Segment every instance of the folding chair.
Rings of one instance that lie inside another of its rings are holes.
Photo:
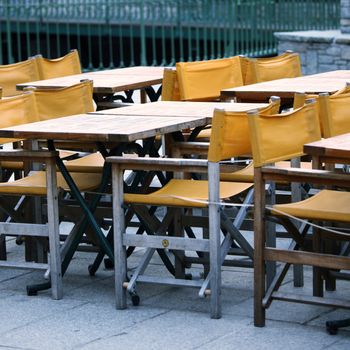
[[[44,58],[40,55],[35,56],[35,59],[40,79],[41,80],[59,77],[70,75],[78,74],[82,73],[78,50],[74,49],[64,56],[59,58],[54,59],[50,59]]]
[[[176,63],[176,70],[181,100],[186,101],[203,101],[218,100],[222,89],[235,87],[243,85],[241,66],[241,61],[239,56],[233,57],[206,61],[188,62],[184,62]]]
[[[311,98],[316,100],[316,107],[321,129],[322,136],[326,138],[343,133],[348,132],[348,128],[346,108],[350,94],[350,83],[347,83],[344,88],[331,95],[327,93],[322,93],[319,95],[307,95],[304,93],[295,93],[294,98],[294,103],[293,108],[295,109],[303,106],[306,100]]]
[[[47,237],[49,241],[49,264],[29,262],[18,262],[0,261],[0,266],[5,267],[50,269],[52,293],[53,298],[58,299],[62,298],[61,264],[59,236],[58,188],[69,190],[61,174],[56,174],[55,152],[41,151],[11,150],[13,151],[0,151],[0,160],[27,160],[46,164],[46,171],[31,172],[28,176],[18,180],[0,183],[0,192],[1,196],[0,207],[5,219],[0,225],[0,230],[7,235],[15,236],[40,237]],[[38,121],[35,97],[33,93],[29,92],[15,97],[0,100],[0,126],[5,127]],[[27,206],[28,202],[28,196],[41,197],[47,197],[47,216],[48,224],[35,223],[31,224],[22,223],[28,211],[33,208]],[[97,188],[100,181],[100,175],[72,174],[78,187],[83,191]],[[0,244],[2,261],[6,259],[6,244]],[[20,198],[16,205],[12,206],[9,198],[14,197]],[[13,139],[1,139],[1,143],[13,142]]]
[[[211,317],[218,319],[221,315],[220,297],[221,279],[221,266],[234,241],[239,245],[246,255],[252,258],[253,250],[239,230],[245,216],[253,195],[251,183],[235,182],[220,182],[219,177],[220,161],[235,156],[241,152],[246,152],[247,141],[242,145],[235,140],[237,136],[241,141],[242,127],[236,127],[236,123],[241,124],[242,113],[227,113],[221,110],[216,110],[214,114],[208,160],[137,158],[139,159],[126,159],[122,157],[111,157],[106,160],[112,163],[114,235],[117,309],[122,309],[126,307],[126,291],[134,292],[136,282],[163,283],[172,285],[200,287],[199,296],[210,295],[211,305]],[[169,278],[152,278],[143,274],[151,258],[156,250],[164,252],[164,249],[172,251],[181,251],[190,250],[209,253],[209,272],[203,282],[199,281],[184,280],[185,275],[184,268],[187,259],[180,260],[180,272],[176,273],[176,265],[174,273],[178,278],[174,280]],[[160,189],[149,194],[123,194],[123,169],[144,170],[163,170],[179,172],[208,172],[208,181],[202,180],[185,180],[177,177]],[[183,228],[179,227],[181,221],[186,226],[191,228],[191,217],[186,219],[186,215],[176,219],[179,210],[185,209],[191,209],[198,208],[202,209],[209,208],[209,217],[200,220],[209,221],[209,240],[197,238],[186,231],[190,238],[183,237]],[[126,246],[147,247],[146,251],[139,264],[129,281],[127,274]],[[246,194],[244,202],[233,222],[228,217],[219,204],[219,200],[227,200],[239,194]],[[130,216],[128,210],[135,212],[140,221],[146,228],[148,235],[141,236],[127,233],[125,216]],[[169,208],[161,222],[146,208],[164,206]],[[220,245],[220,226],[226,234]],[[125,214],[124,210],[126,205],[128,209]]]
[[[281,169],[274,167],[265,167],[265,165],[303,155],[303,144],[321,139],[320,129],[314,101],[296,110],[282,115],[266,116],[253,113],[248,116],[251,133],[255,171],[254,250],[254,322],[256,326],[265,326],[265,311],[274,299],[327,305],[325,301],[320,298],[282,292],[278,290],[282,283],[291,264],[299,264],[315,266],[314,293],[319,295],[323,293],[320,284],[319,268],[350,269],[350,259],[336,255],[324,254],[320,248],[323,238],[336,239],[350,239],[346,233],[322,232],[322,228],[314,229],[312,235],[312,250],[308,250],[306,237],[310,230],[309,223],[305,223],[298,229],[293,220],[296,218],[320,223],[324,221],[350,223],[350,193],[333,190],[322,190],[313,196],[302,201],[284,204],[277,204],[267,211],[265,204],[265,181],[278,181],[301,182],[344,186],[349,185],[348,180],[344,176],[326,171],[317,170]],[[269,247],[266,241],[265,232],[265,225],[267,220],[274,220],[282,224],[291,235],[293,239],[288,249]],[[272,284],[266,290],[265,285],[265,264],[269,261],[276,261],[283,262]]]
[[[302,75],[300,58],[299,54],[290,51],[286,51],[286,52],[276,57],[266,58],[249,59],[245,63],[245,74],[243,77],[244,85],[247,85],[267,81],[285,78],[289,78],[298,77]]]
[[[4,65],[0,65],[0,85],[2,88],[2,96],[12,96],[22,93],[16,90],[16,85],[20,83],[24,83],[32,81],[36,81],[40,79],[35,59],[33,58],[28,59],[28,60],[12,64]]]

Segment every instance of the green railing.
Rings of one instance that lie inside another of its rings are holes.
[[[283,31],[317,29],[338,29],[340,20],[340,0],[176,0],[138,0],[131,1],[109,0],[0,0],[0,65],[23,60],[30,56],[40,53],[47,57],[59,57],[75,47],[79,50],[84,68],[89,69],[100,69],[110,67],[140,65],[171,65],[178,61],[188,61],[223,57],[241,54],[252,56],[268,56],[276,53],[276,41],[273,35],[274,31]]]

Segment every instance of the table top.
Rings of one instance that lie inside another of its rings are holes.
[[[311,75],[308,75],[308,77],[319,78],[327,78],[338,79],[336,78],[342,79],[346,79],[350,81],[350,70],[337,70],[335,71],[331,71],[320,73],[315,74]]]
[[[264,103],[234,103],[212,102],[184,102],[162,101],[144,104],[137,104],[127,107],[110,109],[93,112],[94,114],[115,115],[130,115],[161,116],[197,117],[206,117],[211,118],[213,115],[214,108],[222,108],[229,111],[238,112],[246,112],[250,110],[263,108],[268,105]]]
[[[79,115],[57,118],[50,120],[16,126],[0,129],[0,137],[23,139],[43,139],[100,142],[129,142],[154,136],[173,132],[188,128],[194,128],[198,126],[204,126],[210,123],[210,118],[202,117],[181,117],[147,116],[130,116],[126,115],[122,116],[107,115],[103,116],[96,114],[79,114]]]
[[[350,162],[350,133],[348,133],[314,142],[304,145],[304,152],[313,156],[349,160],[346,162]]]
[[[309,94],[317,94],[327,92],[331,94],[345,87],[348,79],[339,77],[333,78],[329,77],[321,78],[323,77],[305,76],[301,77],[281,79],[243,86],[229,89],[221,90],[222,99],[236,97],[240,100],[264,101],[273,95],[276,95],[288,99],[293,98],[295,92],[303,92]]]
[[[61,77],[38,81],[23,83],[17,85],[17,89],[21,90],[25,87],[31,86],[43,88],[61,88],[70,86],[76,84],[85,79],[93,80],[94,93],[101,94],[111,94],[122,91],[138,89],[162,83],[163,73],[164,67],[132,67],[130,68],[123,68],[110,70],[91,72]]]

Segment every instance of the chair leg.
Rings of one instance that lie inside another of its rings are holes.
[[[209,162],[208,170],[209,186],[209,239],[210,269],[211,273],[210,288],[211,289],[210,300],[211,318],[216,319],[221,318],[221,269],[220,238],[220,208],[218,204],[219,200],[219,164]]]
[[[314,266],[313,269],[313,296],[319,297],[323,297],[323,285],[322,274],[322,270],[320,267]],[[317,252],[321,252],[322,247],[321,246],[322,244],[320,235],[317,229],[315,228],[314,227],[313,238],[312,237],[313,245],[313,251]]]
[[[0,236],[0,260],[5,260],[7,259],[6,244],[6,236],[2,234]]]
[[[61,299],[63,295],[62,278],[62,265],[60,251],[59,222],[58,197],[57,182],[56,165],[54,160],[50,160],[47,164],[46,174],[47,188],[47,207],[48,217],[49,237],[50,259],[50,270],[52,294],[53,299]]]
[[[265,184],[260,173],[260,169],[255,169],[254,178],[255,176],[254,195],[254,204],[255,202],[254,211],[254,326],[261,327],[265,326],[265,309],[263,306],[263,300],[265,292],[265,263],[264,258],[265,236]]]
[[[123,235],[125,231],[125,222],[123,204],[123,198],[124,194],[123,189],[123,172],[117,164],[113,164],[112,178],[113,196],[113,216],[114,238],[114,255],[115,277],[115,285],[116,307],[118,309],[126,309],[126,290],[123,285],[127,280],[127,267],[126,248],[123,244]]]

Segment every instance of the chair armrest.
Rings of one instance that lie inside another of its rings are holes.
[[[122,170],[128,169],[131,170],[143,170],[147,171],[156,170],[164,171],[191,172],[201,172],[206,173],[208,170],[208,160],[194,159],[170,158],[157,158],[147,157],[131,158],[112,156],[105,158],[107,162],[118,165]]]
[[[40,161],[44,161],[51,158],[55,158],[58,154],[58,152],[56,151],[41,151],[19,150],[10,150],[6,151],[2,150],[0,152],[0,160],[14,161],[25,160]]]
[[[261,174],[264,180],[285,181],[292,182],[307,182],[316,184],[333,185],[345,187],[350,187],[350,174],[346,174],[336,173],[331,171],[312,169],[286,168],[280,168],[269,166],[261,168]]]

